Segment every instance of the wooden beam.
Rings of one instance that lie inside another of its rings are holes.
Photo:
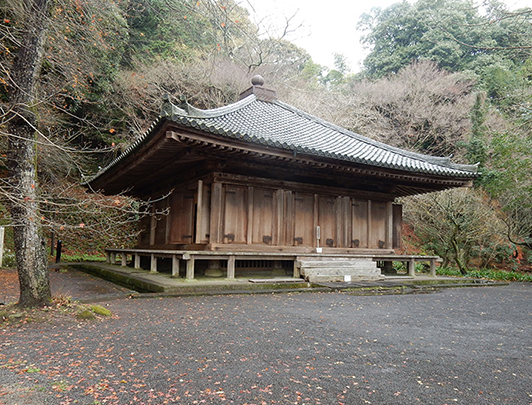
[[[367,204],[367,232],[368,248],[372,248],[373,247],[372,236],[373,238],[372,227],[372,201],[368,199]]]
[[[227,280],[234,280],[235,278],[235,257],[234,255],[230,255],[227,261]]]
[[[344,247],[350,248],[352,244],[352,237],[353,233],[352,228],[353,228],[352,209],[352,199],[349,197],[344,197],[344,218],[343,220],[345,228],[344,229],[344,237],[345,243]]]
[[[277,243],[280,247],[285,245],[284,218],[285,218],[284,213],[284,190],[278,189],[276,191],[277,213],[276,218],[277,216],[276,236],[277,234]]]
[[[409,276],[415,276],[415,260],[414,258],[410,258],[410,259],[408,262],[408,272]]]
[[[194,281],[194,274],[195,260],[194,256],[191,255],[188,259],[186,265],[186,281]]]
[[[205,233],[202,226],[203,222],[203,197],[204,199],[203,192],[203,181],[198,179],[197,187],[198,187],[197,191],[196,214],[196,226],[195,243],[199,244],[202,240],[202,235]]]
[[[222,214],[223,216],[222,208],[223,210],[222,201],[222,183],[214,182],[211,187],[211,210],[210,233],[210,237],[209,241],[211,244],[222,243]]]
[[[151,260],[150,268],[150,272],[155,273],[157,273],[157,258],[155,254],[151,254],[150,256]]]
[[[151,246],[155,245],[156,230],[157,222],[156,216],[154,211],[154,207],[152,207],[152,210],[150,220],[150,244]]]
[[[246,240],[246,244],[250,245],[254,242],[252,241],[253,235],[253,219],[254,211],[253,213],[254,197],[254,187],[247,187],[247,203],[248,201],[247,210],[247,219]]]
[[[386,249],[393,249],[393,202],[390,201],[386,203],[386,224],[385,245]]]
[[[294,197],[294,193],[289,190],[285,190],[284,193],[285,198],[284,201],[285,205],[284,216],[284,237],[285,245],[294,245],[295,231],[295,220]]]
[[[179,263],[180,265],[179,256],[177,255],[173,255],[172,258],[172,277],[177,278],[179,277]]]

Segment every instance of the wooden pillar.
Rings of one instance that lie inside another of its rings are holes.
[[[185,254],[182,259],[187,260],[186,267],[186,281],[196,281],[194,277],[194,272],[195,260],[194,256],[188,256],[188,258],[185,257]]]
[[[314,196],[313,209],[313,229],[314,237],[313,246],[318,248],[318,244],[321,249],[322,245],[321,241],[322,240],[318,241],[318,232],[317,230],[319,225],[320,225],[319,220],[319,195],[314,193],[313,198]]]
[[[123,252],[121,254],[121,265],[122,267],[126,267],[127,265],[127,253]]]
[[[116,254],[115,252],[111,252],[110,257],[110,264],[116,264]]]
[[[180,262],[178,257],[177,255],[173,255],[172,258],[172,277],[174,278],[178,278],[179,276],[179,266]]]
[[[367,206],[367,245],[368,249],[373,247],[372,234],[372,201],[368,199]]]
[[[435,259],[431,259],[430,262],[430,275],[435,277],[436,275],[436,266]]]
[[[352,224],[353,224],[351,204],[351,197],[343,197],[342,201],[343,201],[342,215],[343,231],[343,247],[349,248],[351,247],[352,233]]]
[[[294,193],[288,189],[283,192],[284,196],[284,225],[283,229],[284,233],[284,246],[292,246],[296,244],[294,240],[295,236],[295,218]]]
[[[247,187],[247,203],[248,201],[247,210],[247,219],[246,240],[246,244],[250,245],[254,242],[252,241],[253,231],[253,219],[254,191],[254,187]]]
[[[210,243],[213,244],[221,243],[222,239],[221,235],[222,231],[222,184],[214,182],[211,187],[211,210],[210,233]]]
[[[275,238],[275,244],[281,246],[288,245],[285,239],[286,235],[285,229],[286,227],[285,220],[286,216],[285,214],[284,191],[281,189],[277,189],[275,194],[276,200],[276,215]]]
[[[415,276],[415,259],[411,258],[408,263],[408,272],[409,276]]]
[[[393,201],[392,203],[391,201],[386,203],[386,225],[385,244],[385,248],[388,249],[393,249]]]
[[[195,243],[201,243],[202,239],[202,235],[205,233],[202,226],[203,224],[203,217],[204,213],[203,206],[203,180],[198,180],[197,202],[196,205],[196,225]]]
[[[300,270],[299,265],[298,267],[298,262],[297,258],[294,258],[293,267],[293,277],[295,278],[299,278],[301,277]]]
[[[140,255],[136,253],[135,252],[134,259],[134,268],[137,269],[141,268],[140,261]]]
[[[111,254],[108,250],[106,253],[106,263],[111,264]]]
[[[150,268],[150,272],[155,273],[157,273],[157,257],[153,254],[151,254],[151,261]]]
[[[157,221],[155,213],[155,208],[153,208],[152,211],[150,221],[150,244],[151,246],[155,245],[155,239],[156,233]]]
[[[233,256],[229,256],[227,263],[227,280],[234,280],[235,278],[235,264],[236,260],[235,256],[231,255]]]

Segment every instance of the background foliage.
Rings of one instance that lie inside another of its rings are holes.
[[[158,114],[163,94],[170,94],[175,100],[185,95],[190,103],[200,108],[212,108],[233,102],[255,74],[263,75],[282,100],[322,118],[362,134],[399,147],[433,155],[452,156],[455,162],[478,164],[481,175],[474,188],[405,199],[405,218],[414,236],[406,246],[406,250],[440,254],[446,262],[459,268],[495,266],[528,269],[526,258],[532,246],[532,134],[532,9],[508,10],[503,3],[493,0],[477,3],[467,0],[399,2],[385,9],[374,9],[359,20],[369,52],[362,73],[350,74],[344,56],[336,55],[334,68],[317,65],[306,51],[282,38],[263,35],[268,29],[251,23],[244,3],[233,0],[151,0],[129,1],[97,0],[58,0],[53,3],[39,88],[38,112],[40,119],[39,165],[46,229],[83,251],[100,250],[92,238],[79,237],[79,232],[101,230],[101,243],[129,243],[135,232],[133,202],[121,197],[106,200],[78,189],[78,182],[103,167],[146,130]],[[8,82],[14,55],[21,39],[22,1],[0,0],[0,87],[1,131],[9,108]],[[6,176],[5,153],[0,153],[0,179]],[[113,228],[101,226],[112,218],[121,225]],[[5,210],[0,211],[0,221],[10,222]],[[6,138],[0,138],[0,151],[6,150]],[[285,34],[293,30],[288,19]]]

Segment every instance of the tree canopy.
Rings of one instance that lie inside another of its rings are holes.
[[[361,17],[358,26],[362,30],[367,31],[362,42],[371,50],[364,62],[367,74],[371,77],[381,77],[397,72],[414,61],[429,60],[436,62],[440,67],[452,72],[462,71],[470,71],[483,77],[488,74],[487,68],[511,69],[524,64],[530,57],[532,28],[530,21],[532,10],[528,9],[510,12],[503,3],[495,0],[479,4],[469,0],[420,0],[412,4],[406,1],[395,4],[385,9],[376,8]]]
[[[282,99],[302,109],[354,131],[403,148],[438,155],[454,155],[458,162],[479,164],[482,174],[472,195],[444,195],[441,201],[430,197],[413,202],[407,217],[437,226],[444,222],[453,231],[450,201],[459,203],[464,232],[475,233],[486,217],[474,216],[474,211],[496,216],[498,224],[482,234],[482,241],[490,240],[490,252],[481,257],[478,237],[447,238],[447,247],[431,239],[431,229],[417,225],[426,240],[422,248],[454,253],[461,263],[488,263],[504,240],[528,248],[532,247],[532,205],[530,201],[532,162],[530,151],[532,120],[532,9],[508,10],[504,3],[492,0],[478,4],[469,0],[420,0],[414,3],[403,1],[384,9],[375,9],[361,17],[358,27],[366,32],[363,41],[370,51],[361,74],[349,75],[345,57],[337,53],[332,70],[314,63],[309,53],[288,41],[284,35],[291,30],[289,18],[279,37],[264,35],[268,30],[252,23],[243,3],[233,0],[81,0],[74,2],[67,0],[0,0],[0,31],[3,37],[0,52],[0,127],[7,136],[0,139],[0,203],[10,210],[0,209],[0,222],[11,225],[28,216],[36,220],[29,233],[72,237],[87,229],[102,229],[110,239],[114,231],[101,224],[111,215],[124,226],[113,235],[122,240],[135,232],[127,225],[144,211],[136,202],[119,197],[110,200],[89,196],[79,188],[79,181],[110,161],[141,134],[159,114],[161,96],[167,94],[176,99],[183,95],[199,108],[211,108],[231,103],[256,73],[266,76],[269,86],[276,87]],[[34,162],[35,173],[27,168],[26,194],[14,192],[21,181],[16,162]],[[40,32],[31,63],[19,64],[35,28]],[[35,82],[21,92],[20,72],[29,74]],[[19,139],[29,154],[16,158],[15,151]],[[427,219],[422,215],[427,206],[435,217]],[[25,200],[31,193],[34,207]]]

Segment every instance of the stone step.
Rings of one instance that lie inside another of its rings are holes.
[[[325,261],[315,262],[299,261],[298,263],[299,267],[312,268],[326,268],[330,267],[341,268],[357,268],[376,267],[375,262],[327,262]]]
[[[370,259],[362,258],[358,259],[344,258],[302,258],[298,260],[297,265],[299,267],[301,275],[310,282],[318,282],[345,281],[345,279],[358,280],[375,280],[383,278],[381,271],[377,266],[376,262]]]

